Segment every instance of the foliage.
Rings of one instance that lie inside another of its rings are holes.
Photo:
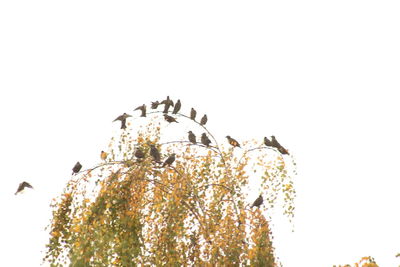
[[[367,256],[369,257],[362,257],[360,261],[359,262],[354,264],[353,266],[356,267],[379,267],[375,261],[373,257]],[[340,265],[337,267],[351,267],[351,265],[347,264],[345,265]]]
[[[292,179],[295,166],[291,156],[283,156],[277,151],[253,141],[242,142],[242,148],[220,145],[207,128],[181,113],[175,114],[180,123],[169,124],[163,119],[159,111],[148,112],[146,118],[133,119],[136,123],[147,122],[134,131],[129,121],[127,130],[121,130],[121,136],[111,139],[107,160],[72,177],[61,196],[52,203],[53,217],[49,226],[50,236],[44,260],[55,266],[135,266],[139,265],[154,266],[236,266],[240,265],[263,266],[277,266],[269,223],[269,211],[276,206],[281,207],[289,219],[293,218],[295,192]],[[264,206],[251,208],[247,196],[250,178],[260,180],[259,192],[264,195]],[[203,131],[212,139],[212,147],[188,143],[183,127],[190,127],[199,136]],[[155,144],[164,159],[176,152],[176,160],[172,165],[163,167],[153,161],[149,153],[149,144]],[[162,140],[172,136],[165,133],[173,128],[178,132],[179,140]],[[142,160],[135,158],[134,152],[139,147],[147,156]]]

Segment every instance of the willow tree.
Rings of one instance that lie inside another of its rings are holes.
[[[153,266],[276,266],[277,262],[274,252],[268,212],[274,207],[280,207],[290,220],[293,216],[295,192],[292,179],[295,174],[294,163],[291,156],[281,154],[277,149],[265,146],[262,142],[252,141],[241,142],[241,148],[231,146],[226,140],[221,146],[206,126],[199,123],[182,113],[172,114],[180,123],[168,123],[164,118],[161,111],[154,110],[145,117],[127,118],[128,128],[120,130],[118,136],[111,139],[106,160],[99,160],[98,164],[77,174],[70,179],[63,192],[52,204],[53,216],[49,226],[50,237],[44,260],[54,266],[134,266],[138,265]],[[149,152],[152,144],[160,151],[162,161],[172,154],[176,153],[176,160],[169,166],[155,162]],[[187,130],[195,132],[199,142],[201,133],[206,133],[212,143],[208,146],[187,141]],[[252,207],[247,193],[253,191],[252,200],[262,193],[265,203],[259,207]],[[248,188],[250,179],[257,179],[260,185],[256,190]],[[135,152],[139,149],[145,153],[144,159],[135,157]]]

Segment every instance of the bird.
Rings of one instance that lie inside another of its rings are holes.
[[[178,100],[175,104],[172,114],[177,114],[179,111],[181,107],[181,103],[179,99]]]
[[[208,120],[207,115],[204,115],[201,119],[200,123],[201,125],[205,125],[206,124]]]
[[[156,102],[151,102],[151,109],[157,109],[159,104],[161,103],[158,101],[154,101]]]
[[[106,160],[106,159],[108,155],[106,152],[102,151],[101,150],[100,156],[102,160]]]
[[[126,113],[123,113],[123,114],[117,117],[113,122],[116,122],[114,121],[120,120],[121,122],[121,129],[125,129],[126,127],[126,120],[128,117],[132,117],[132,116]]]
[[[82,166],[79,161],[74,165],[74,166],[72,170],[73,170],[73,173],[71,174],[76,174],[77,173],[81,170]]]
[[[209,138],[207,137],[206,133],[203,133],[201,137],[201,143],[204,145],[208,147],[209,146],[211,142]]]
[[[178,121],[173,117],[166,114],[164,114],[164,117],[166,121],[170,123],[174,122],[178,123]]]
[[[29,183],[24,181],[25,182],[20,183],[17,190],[15,194],[16,195],[27,187],[33,189],[33,188]]]
[[[155,146],[156,145],[152,144],[150,146],[150,154],[153,158],[155,162],[156,161],[158,164],[160,161],[160,154],[158,150]]]
[[[197,142],[196,143],[196,138],[195,134],[191,131],[189,131],[188,134],[188,138],[191,143],[196,144]]]
[[[234,147],[241,147],[238,141],[233,138],[232,139],[229,135],[225,137],[228,139],[229,144],[230,144]]]
[[[134,156],[139,159],[139,160],[144,158],[145,157],[145,153],[139,148],[136,148],[135,153],[134,151]]]
[[[271,141],[266,137],[264,137],[264,144],[267,146],[272,147],[273,146]]]
[[[174,153],[170,155],[164,162],[162,166],[163,167],[165,167],[167,165],[171,165],[175,160],[175,153]]]
[[[169,96],[166,97],[168,98],[164,100],[160,103],[165,105],[164,108],[163,113],[168,113],[168,110],[171,105],[173,108],[174,104],[173,102],[169,97]]]
[[[284,155],[285,154],[289,155],[289,154],[288,150],[283,147],[277,140],[275,137],[276,136],[271,136],[271,143],[273,147],[277,148],[280,153]]]
[[[195,120],[197,112],[196,111],[194,108],[191,108],[190,117],[190,119]]]
[[[146,105],[144,104],[142,105],[137,107],[135,110],[141,110],[141,117],[146,117]]]
[[[263,198],[261,194],[260,194],[258,198],[254,201],[250,208],[255,207],[253,206],[258,207],[261,205],[262,205],[263,201]]]

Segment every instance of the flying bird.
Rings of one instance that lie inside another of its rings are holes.
[[[284,155],[286,154],[289,155],[289,154],[288,150],[283,147],[277,140],[275,137],[276,136],[271,136],[271,142],[273,147],[277,148],[280,153]]]
[[[233,138],[232,139],[229,135],[225,137],[228,139],[229,144],[230,144],[234,147],[241,147],[238,141]]]
[[[139,160],[144,158],[145,157],[145,153],[139,148],[136,148],[134,155],[135,157],[139,159]]]
[[[125,129],[126,127],[126,120],[129,116],[130,117],[132,116],[126,113],[125,113],[121,115],[116,118],[113,122],[118,121],[116,120],[120,120],[121,122],[121,129]]]
[[[175,153],[174,153],[170,155],[165,161],[162,166],[163,167],[165,167],[167,165],[171,165],[175,160]]]
[[[255,207],[253,206],[258,207],[261,205],[262,205],[263,201],[263,198],[261,194],[260,194],[258,198],[254,201],[250,208]]]
[[[166,114],[164,114],[164,117],[166,121],[170,123],[174,122],[178,123],[178,121],[173,117]]]
[[[159,151],[157,149],[154,144],[151,144],[150,147],[150,154],[153,158],[155,162],[156,161],[158,164],[161,160],[159,159],[161,159]]]
[[[194,108],[191,108],[190,117],[190,119],[195,120],[197,112],[196,111]]]
[[[25,182],[20,183],[17,190],[15,194],[16,196],[19,192],[23,191],[26,187],[33,189],[33,188],[29,183],[24,181]]]
[[[157,109],[159,104],[161,103],[158,101],[154,101],[156,102],[151,102],[151,109]]]
[[[207,115],[204,115],[201,119],[200,123],[201,125],[205,125],[206,124],[208,120]]]
[[[191,143],[195,144],[197,143],[195,134],[191,131],[189,131],[188,134],[188,138]]]
[[[201,143],[206,146],[208,147],[210,145],[211,141],[207,136],[206,133],[203,133],[201,137]]]
[[[79,161],[74,165],[74,166],[72,170],[73,170],[73,173],[71,174],[76,174],[77,173],[81,170],[82,166]]]
[[[142,105],[137,107],[135,110],[140,110],[141,112],[141,117],[146,117],[146,105],[144,104]]]
[[[102,151],[101,150],[100,156],[102,160],[106,160],[106,159],[108,155],[106,152]]]
[[[172,113],[175,114],[177,114],[181,108],[181,102],[178,98],[178,101],[176,102]]]

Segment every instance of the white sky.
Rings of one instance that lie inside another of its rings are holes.
[[[0,160],[1,164],[0,199],[2,206],[0,225],[1,262],[3,266],[38,266],[46,237],[42,230],[48,224],[50,200],[61,192],[77,159],[87,168],[96,163],[119,124],[110,122],[124,112],[131,113],[136,106],[170,95],[174,99],[180,98],[186,111],[195,106],[199,113],[208,113],[210,128],[221,141],[228,134],[239,140],[258,138],[273,134],[291,151],[297,160],[298,166],[295,233],[286,225],[275,232],[277,253],[284,265],[290,267],[314,266],[318,267],[355,262],[363,256],[372,255],[381,266],[397,266],[400,262],[395,256],[400,250],[399,186],[399,98],[396,94],[400,85],[400,3],[395,1],[135,1],[21,1],[0,1]],[[36,188],[18,196],[13,196],[18,184],[25,179]]]

